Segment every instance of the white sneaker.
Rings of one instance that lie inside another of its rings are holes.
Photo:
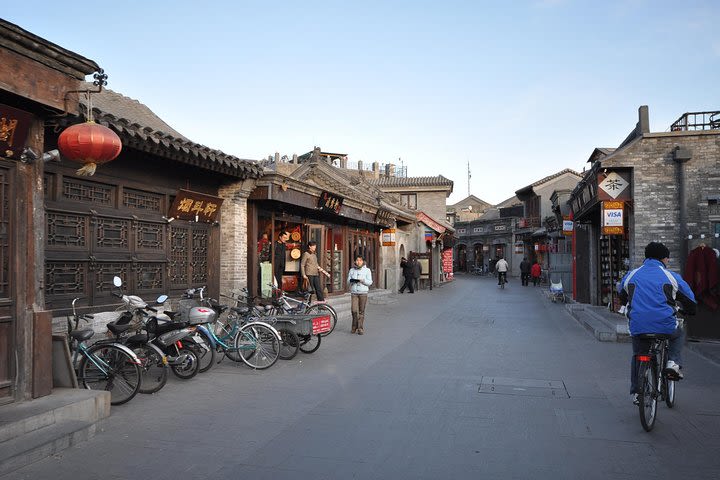
[[[665,371],[666,375],[672,377],[676,377],[670,379],[682,379],[683,375],[680,369],[680,367],[675,361],[669,360],[666,365]]]

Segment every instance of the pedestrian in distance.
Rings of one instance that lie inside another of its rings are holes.
[[[524,257],[522,262],[520,263],[521,281],[522,286],[529,286],[529,280],[531,272],[531,263],[527,259],[527,257]]]
[[[531,274],[534,286],[537,286],[540,282],[541,274],[542,272],[541,267],[537,261],[537,259],[533,264],[531,268]]]
[[[419,290],[419,280],[421,276],[422,268],[420,262],[418,262],[416,258],[412,258],[411,260],[413,268],[413,286],[415,291]]]
[[[351,333],[360,335],[364,334],[365,307],[366,307],[369,288],[373,284],[371,270],[366,266],[362,255],[357,255],[354,266],[348,272],[347,282],[350,287],[352,323]]]
[[[277,288],[282,289],[282,278],[286,265],[286,243],[291,235],[286,231],[284,230],[279,233],[277,242],[275,243],[275,247],[273,259],[273,273]]]
[[[640,267],[627,273],[617,287],[620,299],[626,306],[633,351],[631,366],[631,394],[633,403],[638,404],[637,355],[648,351],[648,341],[637,337],[642,334],[670,334],[667,363],[663,366],[665,374],[674,381],[684,378],[681,370],[681,354],[685,336],[676,316],[679,301],[685,314],[696,314],[696,300],[690,287],[680,275],[667,269],[670,254],[669,250],[663,243],[651,242],[645,247],[645,260]]]
[[[324,302],[324,294],[322,284],[319,275],[321,273],[329,278],[330,276],[328,272],[320,267],[318,261],[316,253],[317,245],[316,241],[309,241],[307,251],[303,253],[300,264],[300,268],[303,281],[308,283],[306,290],[312,289],[315,293],[318,302]]]
[[[399,292],[401,295],[407,287],[410,293],[414,293],[413,278],[414,274],[414,270],[412,264],[404,257],[401,258],[400,266],[402,270],[402,274],[404,279],[404,283],[400,289]]]
[[[495,268],[498,274],[498,285],[502,285],[503,282],[507,283],[507,273],[509,269],[509,266],[507,262],[504,258],[500,257],[495,264]]]

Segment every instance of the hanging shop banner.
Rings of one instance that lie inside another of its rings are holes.
[[[602,201],[602,235],[622,235],[624,232],[624,203],[621,201]]]
[[[381,242],[382,246],[396,246],[396,229],[386,229],[381,231]]]
[[[15,108],[0,104],[0,157],[4,157],[18,159],[24,148],[28,133],[32,120],[32,114]]]
[[[337,214],[339,214],[343,203],[344,198],[334,195],[329,192],[323,191],[320,196],[318,202],[318,206],[322,211]]]
[[[197,222],[212,223],[216,221],[221,206],[223,202],[223,198],[197,192],[180,189],[177,193],[169,212],[169,218],[174,218],[193,221]]]
[[[629,174],[630,173],[613,171],[606,172],[602,172],[598,173],[598,200],[627,200],[631,199],[631,192]]]
[[[568,219],[564,220],[563,221],[563,225],[562,232],[564,235],[571,236],[573,235],[574,226],[574,222],[571,220],[566,220]]]

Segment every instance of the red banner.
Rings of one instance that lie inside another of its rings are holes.
[[[319,316],[312,319],[313,330],[312,334],[315,335],[323,333],[330,331],[331,327],[331,320],[330,315],[325,315],[323,316]]]

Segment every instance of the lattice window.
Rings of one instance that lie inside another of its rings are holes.
[[[164,237],[164,225],[155,223],[139,222],[136,228],[136,248],[141,249],[162,250],[165,248]]]
[[[75,215],[52,213],[47,213],[46,221],[47,233],[46,241],[48,246],[63,246],[84,247],[86,244],[87,218],[80,215]]]
[[[155,211],[157,212],[161,211],[162,196],[142,191],[125,188],[123,191],[123,205],[127,207],[143,210]]]
[[[123,280],[123,284],[127,286],[128,276],[129,264],[123,263],[109,263],[103,262],[95,265],[95,291],[98,292],[109,293],[114,289],[113,278],[114,276],[118,276]]]
[[[90,182],[83,181],[65,177],[63,180],[63,198],[70,200],[94,203],[96,204],[111,205],[113,198],[113,189],[111,186]]]
[[[113,219],[107,218],[96,218],[96,244],[98,247],[113,248],[123,248],[127,249],[129,245],[128,236],[130,222],[126,220]]]
[[[207,258],[208,252],[207,253],[208,229],[198,229],[192,231],[192,284],[202,284],[207,282],[208,266]]]
[[[87,274],[87,264],[83,263],[55,262],[46,262],[45,291],[46,295],[76,294],[84,293]]]
[[[171,227],[170,239],[171,245],[170,281],[173,286],[188,286],[188,263],[189,241],[189,229],[183,228]]]
[[[142,263],[137,265],[135,272],[136,276],[136,284],[138,291],[143,290],[155,290],[164,288],[163,273],[165,267],[165,263]]]

